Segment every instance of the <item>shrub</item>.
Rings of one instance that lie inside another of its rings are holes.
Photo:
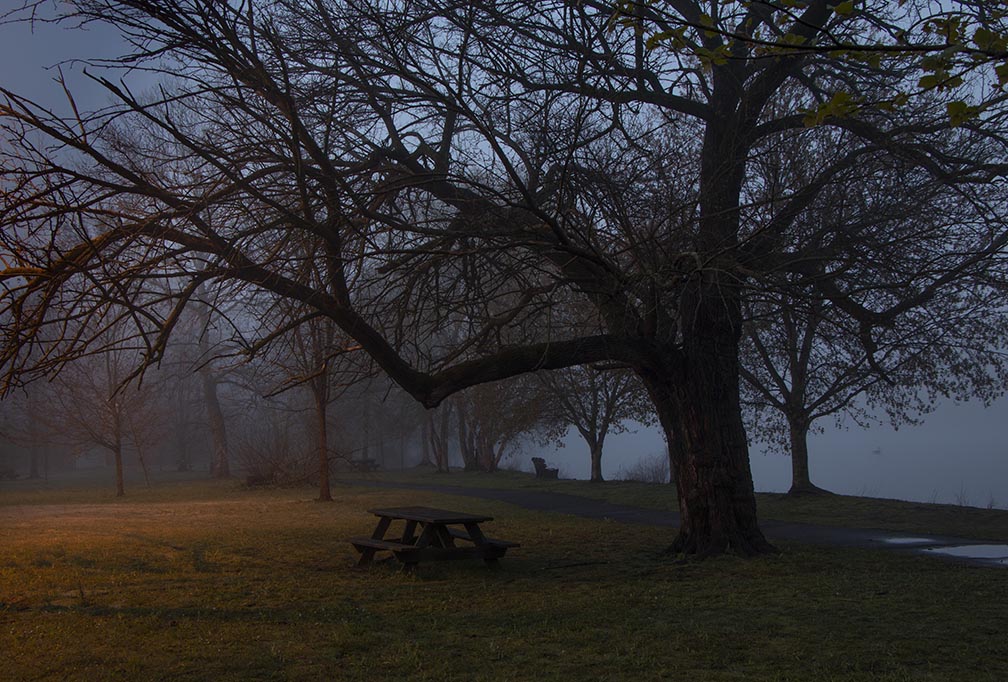
[[[633,465],[625,469],[621,466],[616,475],[617,480],[635,481],[649,483],[668,483],[670,479],[669,459],[666,453],[654,453],[642,457]]]

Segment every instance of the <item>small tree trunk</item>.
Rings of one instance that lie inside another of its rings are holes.
[[[204,367],[200,370],[205,404],[207,411],[208,420],[214,447],[214,453],[211,465],[211,475],[216,478],[228,478],[230,474],[226,427],[217,392],[217,382],[214,378],[209,367]]]
[[[788,420],[789,426],[790,448],[792,463],[792,483],[787,495],[825,494],[829,492],[814,485],[810,480],[807,439],[809,426],[806,420],[789,415]]]
[[[137,445],[137,452],[138,460],[141,465],[142,470],[144,475],[145,483],[145,487],[150,488],[149,470],[144,456],[142,447],[139,445]]]
[[[431,459],[431,440],[432,436],[431,432],[432,426],[433,414],[430,410],[425,416],[421,428],[421,449],[422,457],[418,467],[433,467],[434,465]]]
[[[38,479],[41,477],[39,467],[40,456],[39,455],[39,449],[37,445],[33,444],[30,448],[30,460],[29,479]]]
[[[591,468],[590,481],[595,482],[603,482],[604,480],[602,473],[601,463],[602,457],[603,447],[601,439],[590,444]]]
[[[495,449],[494,444],[490,439],[485,436],[481,436],[478,445],[478,464],[482,470],[491,473],[496,471],[498,462],[498,453]]]
[[[116,470],[116,496],[120,497],[124,496],[124,474],[122,452],[121,444],[117,442],[113,448],[112,453]]]
[[[327,431],[327,406],[325,398],[317,390],[314,391],[317,426],[317,450],[319,469],[319,494],[318,501],[323,502],[332,501],[329,472],[329,453]]]
[[[465,414],[460,407],[458,416],[459,426],[458,434],[459,438],[460,453],[463,460],[463,470],[467,472],[480,470],[476,440],[475,429],[471,427]]]
[[[361,457],[364,459],[368,459],[370,455],[370,414],[368,406],[366,404],[363,411],[363,443],[361,449]]]

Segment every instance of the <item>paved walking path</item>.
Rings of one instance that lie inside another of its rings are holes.
[[[770,542],[791,541],[830,546],[872,548],[886,548],[902,551],[922,552],[945,558],[953,558],[981,565],[1008,567],[1008,545],[994,545],[973,539],[934,535],[922,536],[890,531],[787,522],[765,519],[760,521],[760,527]],[[607,519],[629,524],[677,527],[679,523],[679,513],[618,504],[597,499],[562,493],[520,489],[504,489],[352,479],[341,479],[342,483],[359,486],[420,490],[500,501],[527,509],[552,512],[597,519]],[[955,556],[942,553],[943,549],[970,545],[976,550],[962,550],[979,556]]]

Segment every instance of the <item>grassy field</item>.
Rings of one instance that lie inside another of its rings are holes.
[[[1003,680],[1008,673],[1008,641],[1002,628],[1008,600],[1008,572],[897,552],[836,550],[789,545],[778,555],[749,561],[731,557],[679,565],[659,556],[669,530],[526,511],[501,503],[422,492],[338,485],[335,504],[314,503],[311,489],[244,489],[237,484],[182,479],[131,490],[123,501],[83,483],[40,488],[20,481],[0,488],[0,680],[655,680]],[[417,575],[402,575],[391,561],[360,572],[346,538],[372,529],[368,507],[408,503],[433,505],[496,516],[488,528],[494,535],[523,543],[492,570],[477,562],[422,564]],[[601,495],[631,496],[634,485],[594,486],[578,484]],[[487,486],[486,478],[450,476],[439,482]],[[523,485],[529,481],[511,473],[494,485]],[[936,518],[960,513],[943,507],[930,512]],[[660,493],[640,487],[642,502]]]

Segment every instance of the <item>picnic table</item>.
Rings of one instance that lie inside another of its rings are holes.
[[[378,517],[377,526],[370,537],[356,537],[351,539],[351,543],[360,554],[358,566],[362,567],[371,564],[377,551],[389,551],[402,563],[405,571],[412,571],[420,561],[468,558],[480,558],[489,564],[493,564],[504,555],[508,548],[521,546],[517,543],[486,537],[479,524],[494,520],[489,516],[468,514],[421,506],[367,510]],[[393,522],[403,521],[402,531],[387,535]]]

